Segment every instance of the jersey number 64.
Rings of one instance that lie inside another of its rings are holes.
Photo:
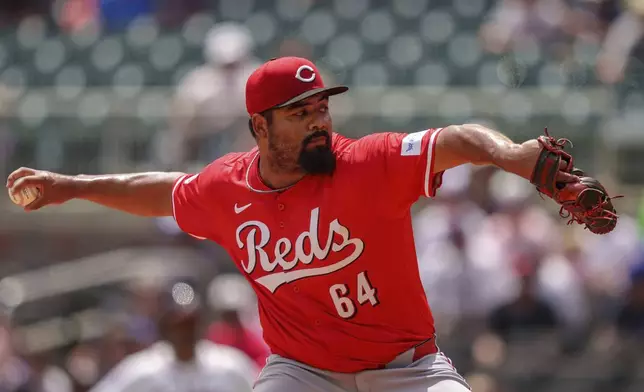
[[[345,284],[335,284],[330,287],[329,292],[339,316],[347,320],[356,314],[356,307],[355,303],[350,297],[350,292],[348,286]],[[368,302],[373,306],[377,306],[379,303],[376,293],[377,290],[372,286],[367,276],[366,271],[362,271],[357,276],[357,300],[358,304],[362,305]]]

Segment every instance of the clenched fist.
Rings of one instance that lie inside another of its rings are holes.
[[[7,180],[6,187],[12,194],[16,194],[29,187],[35,187],[39,189],[39,196],[32,202],[23,208],[27,211],[37,210],[45,206],[60,204],[74,198],[75,182],[73,177],[45,171],[37,170],[29,168],[20,168],[10,174]]]

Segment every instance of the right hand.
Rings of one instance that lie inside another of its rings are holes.
[[[37,199],[28,205],[24,207],[24,211],[34,211],[48,205],[55,205],[64,203],[74,198],[75,182],[73,177],[46,171],[32,169],[23,167],[14,171],[8,176],[6,186],[9,191],[15,194],[28,187],[35,187],[39,189],[40,193]]]

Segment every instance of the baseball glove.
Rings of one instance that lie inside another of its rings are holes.
[[[571,142],[567,139],[556,139],[550,136],[546,127],[545,136],[541,136],[536,140],[543,146],[532,174],[531,183],[535,185],[539,193],[552,199],[561,206],[559,213],[562,218],[569,218],[568,224],[576,223],[585,225],[585,228],[596,234],[605,234],[610,232],[616,227],[618,216],[611,200],[620,196],[611,198],[602,184],[594,178],[585,175],[583,171],[574,167],[572,156],[564,150],[566,144]],[[561,170],[578,177],[578,182],[563,183],[557,181],[557,175]]]

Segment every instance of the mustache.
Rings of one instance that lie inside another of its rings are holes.
[[[330,136],[328,132],[326,131],[319,130],[317,131],[316,131],[304,138],[303,142],[302,142],[304,147],[305,146],[311,142],[314,138],[319,137],[324,137],[326,140],[327,144],[328,144],[330,140]]]

